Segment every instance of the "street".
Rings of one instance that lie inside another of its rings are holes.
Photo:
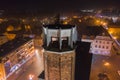
[[[29,68],[25,70],[24,73],[23,73],[19,76],[17,80],[38,80],[38,77],[41,72],[42,72],[43,68],[43,59],[42,61],[43,57],[42,59],[42,54],[40,50],[37,54],[36,52],[34,57],[33,55],[33,58],[30,60],[33,61],[29,67],[27,67]],[[32,79],[29,78],[32,77]]]
[[[120,56],[118,55],[107,57],[108,56],[97,55],[93,55],[92,61],[91,68],[90,80],[98,80],[98,74],[101,73],[106,73],[109,79],[112,80],[120,80],[120,77],[118,73],[118,70],[120,70],[120,61],[119,63],[120,59]]]

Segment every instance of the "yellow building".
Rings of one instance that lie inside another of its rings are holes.
[[[17,34],[12,34],[11,32],[11,34],[6,32],[6,33],[3,34],[9,39],[7,40],[10,40],[15,39],[16,35]]]
[[[5,80],[5,76],[6,78],[5,72],[4,63],[0,62],[0,80]]]
[[[0,75],[0,80],[11,80],[12,77],[12,80],[16,80],[16,79],[19,75],[19,74],[23,72],[23,67],[20,66],[23,66],[34,54],[34,48],[33,39],[29,38],[25,37],[27,38],[17,38],[10,41],[9,41],[3,45],[1,46],[0,47],[0,62],[1,60],[0,65],[0,70],[1,68],[0,73],[1,74],[3,75]],[[17,74],[13,74],[16,72],[17,72]],[[19,69],[19,73],[18,71]]]
[[[109,27],[108,32],[114,36],[115,37],[119,37],[120,35],[120,28],[110,28]]]

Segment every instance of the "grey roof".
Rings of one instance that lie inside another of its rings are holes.
[[[71,25],[67,24],[66,25],[62,24],[51,24],[47,25],[43,25],[43,27],[48,27],[48,29],[60,29],[58,28],[65,29],[69,29],[73,27],[75,27],[75,25]]]
[[[0,57],[4,57],[5,56],[11,52],[19,47],[24,44],[28,41],[32,39],[27,37],[26,37],[24,38],[16,38],[10,41],[9,41],[6,43],[0,46]]]
[[[84,27],[84,28],[80,30],[80,33],[84,35],[95,35],[93,36],[102,35],[104,32],[105,35],[109,35],[107,31],[101,26],[88,26]]]

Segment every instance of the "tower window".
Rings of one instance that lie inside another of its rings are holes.
[[[58,41],[58,37],[52,37],[52,41]]]

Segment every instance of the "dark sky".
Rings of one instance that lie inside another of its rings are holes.
[[[104,8],[112,6],[113,7],[119,7],[119,2],[120,4],[119,0],[1,0],[0,3],[0,9],[15,10],[34,10],[49,11],[64,11],[69,10],[67,11],[73,10],[77,10],[85,8]]]

